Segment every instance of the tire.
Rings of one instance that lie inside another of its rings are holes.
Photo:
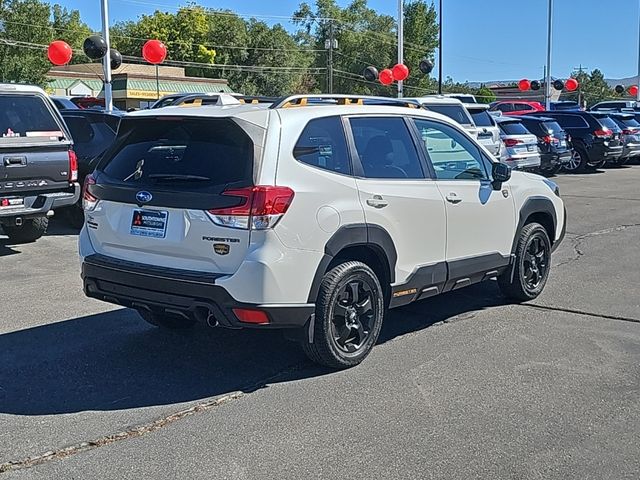
[[[31,243],[42,237],[46,231],[48,226],[48,218],[44,217],[35,217],[37,218],[25,219],[21,226],[15,226],[3,225],[2,228],[11,241],[15,243]]]
[[[165,329],[172,330],[182,330],[190,328],[194,326],[197,320],[190,318],[186,318],[176,315],[162,314],[141,309],[136,312],[146,321],[152,325]]]
[[[309,343],[309,338],[302,339],[302,347],[305,353],[313,362],[335,369],[342,369],[352,367],[361,363],[370,352],[377,340],[382,326],[385,310],[384,293],[377,276],[365,263],[350,261],[337,266],[324,275],[316,302],[315,319],[313,323],[313,342]]]
[[[498,277],[498,283],[502,292],[507,298],[519,302],[532,300],[539,296],[543,290],[548,278],[551,264],[551,243],[544,227],[536,222],[525,225],[519,235],[516,251],[514,269],[508,269]]]
[[[578,173],[582,172],[586,169],[588,160],[587,156],[586,151],[580,148],[574,148],[572,152],[572,156],[570,161],[563,165],[564,170],[570,173]]]

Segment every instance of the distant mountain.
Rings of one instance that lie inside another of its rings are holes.
[[[625,86],[626,87],[637,84],[638,78],[637,76],[633,76],[635,77],[631,77],[619,79],[605,79],[609,86],[613,87],[616,85],[621,84]]]
[[[484,85],[488,87],[508,86],[509,85],[515,84],[520,80],[518,79],[516,80],[500,80],[480,82],[467,82],[468,85],[473,88],[478,88]],[[621,84],[626,87],[637,84],[637,76],[633,76],[635,77],[630,77],[618,79],[605,79],[609,86],[613,87],[619,84]]]

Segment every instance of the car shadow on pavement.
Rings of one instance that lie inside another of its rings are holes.
[[[288,340],[278,331],[233,330],[214,329],[201,325],[187,331],[167,332],[148,325],[131,310],[121,309],[44,325],[0,335],[0,414],[35,415],[48,415],[89,411],[109,411],[196,401],[239,390],[249,392],[279,382],[291,381],[333,373],[333,371],[313,365],[303,354],[298,345]],[[392,311],[385,323],[379,342],[383,343],[399,337],[457,317],[467,318],[471,312],[500,304],[503,300],[493,282],[471,287],[464,292],[455,292]]]

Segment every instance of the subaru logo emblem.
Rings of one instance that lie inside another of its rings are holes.
[[[136,198],[139,203],[147,203],[151,201],[153,197],[151,193],[146,191],[140,191],[136,194]]]

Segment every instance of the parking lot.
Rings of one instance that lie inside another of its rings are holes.
[[[640,467],[640,267],[638,248],[640,229],[640,166],[632,166],[557,177],[569,216],[568,235],[554,256],[551,277],[541,298],[527,305],[505,305],[494,282],[488,282],[392,311],[384,327],[378,346],[361,366],[337,373],[312,365],[296,347],[276,332],[214,330],[201,325],[189,332],[166,333],[147,325],[132,312],[83,297],[74,233],[54,221],[47,236],[35,243],[16,247],[0,236],[0,453],[0,478],[374,478],[637,478]]]

